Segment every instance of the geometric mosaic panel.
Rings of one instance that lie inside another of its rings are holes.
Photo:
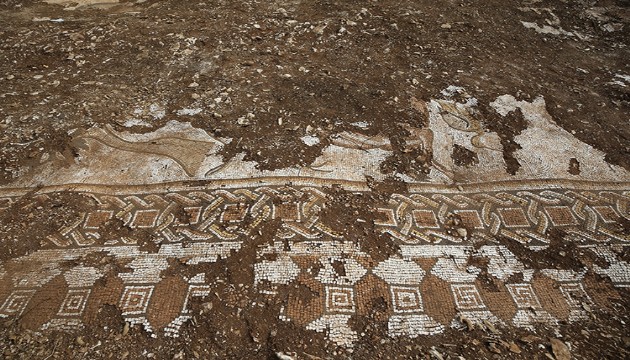
[[[154,286],[127,286],[125,288],[119,304],[121,310],[123,315],[138,314],[146,313],[147,307],[154,288]]]
[[[281,219],[285,221],[294,222],[300,222],[300,204],[296,202],[281,202],[283,203],[273,204],[273,219]]]
[[[104,224],[113,217],[113,211],[98,210],[90,213],[87,215],[84,226],[87,229],[97,229]]]
[[[423,308],[421,296],[419,288],[415,287],[401,286],[391,286],[390,289],[392,300],[393,309],[395,313],[399,313],[422,312]]]
[[[564,283],[559,285],[560,290],[565,298],[570,308],[574,309],[578,308],[582,308],[582,304],[584,303],[588,304],[592,303],[590,298],[585,291],[581,283]]]
[[[508,208],[504,209],[497,209],[506,227],[529,227],[530,224],[522,208]]]
[[[619,219],[620,217],[613,207],[612,207],[608,205],[604,206],[592,206],[592,208],[596,211],[603,221],[605,223],[616,223]]]
[[[326,294],[326,311],[329,313],[354,313],[355,311],[354,289],[350,287],[327,286],[325,290]]]
[[[516,304],[519,309],[542,309],[541,305],[531,285],[532,284],[509,284],[506,285]]]
[[[428,228],[439,229],[440,227],[437,221],[435,214],[432,210],[413,210],[412,213],[417,226],[420,228]]]
[[[463,225],[468,228],[477,229],[484,229],[483,223],[479,215],[478,211],[474,210],[455,210],[454,213],[460,217]]]
[[[68,292],[59,310],[58,315],[63,316],[80,316],[85,308],[87,302],[91,291],[90,289],[72,289],[68,291]]]
[[[482,298],[475,285],[471,284],[452,284],[451,287],[457,307],[459,310],[481,309],[485,308]]]
[[[545,207],[545,211],[550,218],[552,222],[555,226],[565,226],[578,225],[577,220],[568,206],[549,206]]]
[[[390,226],[394,227],[397,226],[396,217],[394,212],[392,209],[384,208],[376,208],[376,217],[374,221],[374,224],[382,226]]]
[[[160,212],[157,210],[140,210],[136,211],[135,215],[131,223],[130,227],[135,228],[150,228],[154,227]]]
[[[224,210],[221,214],[221,222],[239,222],[244,220],[248,210],[248,206],[246,204],[238,203],[236,204],[227,204],[224,209]]]
[[[21,315],[33,295],[37,291],[33,290],[14,290],[11,294],[6,300],[0,309],[0,316],[11,316],[15,315],[17,316]]]

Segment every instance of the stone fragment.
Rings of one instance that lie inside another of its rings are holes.
[[[556,360],[570,360],[571,356],[570,351],[566,344],[558,339],[550,338],[550,341],[553,354],[555,356]]]

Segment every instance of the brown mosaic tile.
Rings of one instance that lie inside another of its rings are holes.
[[[367,315],[372,313],[374,301],[378,299],[382,299],[389,304],[390,311],[391,309],[389,290],[389,285],[382,279],[372,274],[368,274],[361,279],[355,286],[357,297],[357,309],[356,313],[359,315]]]
[[[618,213],[616,212],[612,206],[593,206],[593,208],[598,214],[602,220],[606,223],[616,223],[620,217]]]
[[[193,225],[199,223],[200,217],[201,217],[202,207],[186,207],[185,206],[184,211],[188,218],[187,224],[189,224]]]
[[[422,228],[436,229],[440,227],[436,216],[433,210],[413,210],[412,213],[417,227]]]
[[[568,320],[570,309],[562,293],[559,288],[559,284],[553,280],[543,276],[535,276],[532,282],[532,286],[539,300],[542,307],[553,316],[561,320]]]
[[[429,272],[438,260],[435,258],[416,258],[412,260],[418,264],[421,268],[427,272]]]
[[[297,282],[303,285],[296,287],[292,287],[287,300],[287,308],[286,313],[289,318],[297,324],[304,326],[320,317],[325,311],[325,292],[322,285],[322,291],[318,292],[315,292],[305,284],[312,284],[312,279],[310,282],[305,276],[300,275]]]
[[[455,318],[457,313],[455,304],[449,283],[433,275],[428,274],[421,284],[421,293],[423,297],[425,313],[444,325],[449,325],[451,321]]]
[[[613,286],[611,282],[597,275],[587,274],[583,280],[584,288],[586,292],[597,306],[604,309],[610,309],[613,305],[613,303],[624,299],[624,295]]]
[[[510,322],[516,313],[517,309],[511,296],[506,287],[502,284],[497,284],[497,288],[494,292],[483,285],[482,281],[478,280],[475,283],[488,309],[501,320],[507,323]]]
[[[112,218],[114,214],[114,212],[110,210],[98,210],[88,214],[85,221],[84,226],[87,229],[97,229],[101,226],[105,224],[108,220]]]
[[[529,227],[530,224],[522,208],[507,208],[503,209],[497,209],[504,223],[508,227]]]
[[[158,210],[138,210],[135,214],[133,219],[130,225],[133,228],[150,228],[155,226],[157,218],[161,212]]]
[[[397,223],[395,215],[394,210],[385,208],[377,208],[375,216],[374,224],[382,226],[388,226],[393,227],[397,226]]]
[[[550,218],[552,222],[555,226],[564,226],[577,225],[577,220],[568,206],[545,206],[545,211]]]
[[[155,329],[160,329],[166,326],[178,316],[179,316],[183,309],[182,308],[187,296],[188,288],[188,283],[178,275],[173,275],[165,278],[155,286],[152,297],[149,302],[149,306],[147,312],[147,318]]]
[[[98,313],[102,306],[107,305],[111,305],[115,306],[117,305],[123,290],[124,285],[121,279],[115,276],[110,275],[104,279],[97,281],[93,288],[92,293],[86,307],[83,317],[86,323],[90,324],[96,320]]]
[[[296,282],[303,285],[307,287],[318,296],[324,292],[324,288],[325,288],[323,284],[314,278],[312,276],[305,273],[301,273],[296,280]]]
[[[0,278],[0,305],[2,305],[7,299],[11,293],[13,289],[13,285],[11,279],[8,277],[3,277],[5,278]]]
[[[461,218],[463,225],[469,228],[476,229],[484,229],[483,223],[480,216],[478,211],[474,210],[456,210],[452,212],[456,214]]]
[[[68,290],[68,286],[63,276],[58,275],[35,292],[24,312],[21,317],[21,324],[24,328],[32,330],[38,330],[47,322],[56,316],[65,297]]]
[[[225,205],[223,212],[221,214],[221,222],[239,222],[244,220],[246,215],[249,208],[247,204],[238,203],[236,204],[229,204]]]
[[[300,212],[299,203],[295,202],[281,202],[283,203],[273,204],[274,208],[274,218],[279,219],[286,221],[291,221],[300,222]]]

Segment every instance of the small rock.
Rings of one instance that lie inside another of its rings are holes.
[[[244,117],[239,117],[237,120],[237,124],[241,126],[245,127],[250,125],[250,120],[248,118]]]
[[[7,81],[8,80],[11,80],[15,78],[15,76],[13,75],[10,75],[6,76]]]
[[[497,354],[501,354],[501,350],[495,345],[497,344],[493,342],[489,342],[488,345],[488,347],[489,351]]]
[[[190,88],[195,88],[199,86],[199,84],[195,82],[193,82],[187,86]]]
[[[434,348],[436,347],[432,347],[430,350],[430,354],[436,359],[440,360],[444,360],[444,357]]]
[[[495,335],[500,333],[493,324],[488,321],[489,320],[483,320],[483,324],[486,328],[487,329]]]
[[[277,353],[276,354],[277,358],[281,360],[295,360],[295,358],[293,356],[285,354],[286,353],[279,352]]]
[[[324,23],[317,26],[313,29],[313,32],[318,35],[322,35],[324,31],[324,30],[327,26],[328,25]]]
[[[557,339],[551,338],[550,337],[550,341],[553,354],[557,360],[570,360],[571,356],[569,349],[565,343]]]
[[[302,137],[301,138],[302,142],[308,146],[312,146],[316,145],[320,143],[320,139],[316,136],[307,135]]]
[[[520,354],[521,352],[521,350],[519,346],[513,342],[510,342],[507,347],[509,351],[516,354]]]
[[[468,237],[468,233],[467,229],[463,228],[457,228],[456,231],[460,237],[465,238],[467,238]]]
[[[460,321],[466,325],[468,329],[468,331],[473,331],[475,328],[475,326],[473,322],[468,318],[464,316],[460,316]]]
[[[451,29],[452,27],[453,26],[449,23],[445,23],[441,25],[441,28],[446,29]]]
[[[213,303],[211,302],[207,302],[203,304],[203,310],[206,312],[208,312],[212,310],[213,308]]]
[[[84,340],[82,336],[80,336],[76,338],[76,343],[80,346],[85,346],[86,342]]]
[[[542,339],[538,337],[533,335],[527,335],[520,338],[519,341],[526,344],[530,344],[534,342],[539,341]]]
[[[125,322],[122,333],[123,336],[126,336],[128,333],[130,329],[130,324],[129,322]]]

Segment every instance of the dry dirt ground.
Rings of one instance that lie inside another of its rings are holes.
[[[0,355],[7,359],[212,359],[216,358],[323,359],[571,359],[621,359],[630,357],[630,252],[630,3],[624,0],[592,1],[496,0],[478,1],[221,1],[70,1],[0,0]]]

